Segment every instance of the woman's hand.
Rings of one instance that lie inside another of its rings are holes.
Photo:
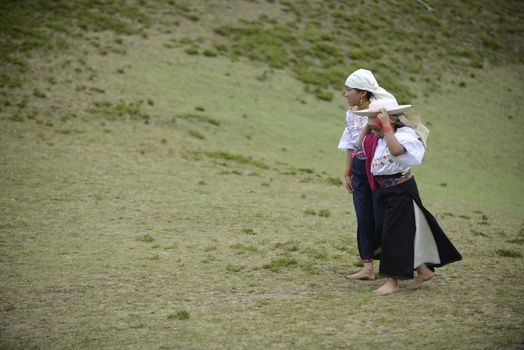
[[[350,175],[346,176],[345,175],[346,187],[347,191],[351,194],[353,192],[352,179],[351,180],[352,176]]]

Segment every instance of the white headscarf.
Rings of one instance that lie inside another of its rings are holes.
[[[391,99],[396,100],[396,99],[393,95],[383,88],[379,86],[377,81],[371,71],[363,69],[359,69],[352,73],[346,80],[345,85],[351,88],[354,88],[371,92],[372,94],[370,101],[386,98]]]

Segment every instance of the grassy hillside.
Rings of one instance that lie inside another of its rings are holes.
[[[184,47],[186,54],[213,57],[224,55],[233,59],[244,57],[267,64],[269,69],[260,76],[262,80],[275,69],[286,69],[305,84],[308,91],[325,100],[333,100],[332,88],[340,89],[340,77],[364,65],[376,72],[384,86],[394,91],[402,102],[421,94],[427,96],[440,89],[442,76],[450,72],[474,76],[481,70],[496,65],[522,63],[523,31],[523,4],[519,1],[506,1],[491,7],[480,1],[440,1],[428,6],[425,2],[405,1],[367,1],[354,3],[334,1],[205,1],[106,1],[2,2],[3,54],[5,61],[23,69],[24,56],[34,48],[61,51],[80,40],[87,43],[103,55],[112,52],[126,55],[126,47],[123,37],[165,34],[163,46],[168,47]],[[17,79],[9,74],[3,77],[10,83],[16,83]],[[418,89],[409,89],[406,82],[417,82]]]
[[[510,1],[489,8],[481,1],[429,2],[430,12],[420,2],[386,1],[347,5],[336,1],[236,1],[230,2],[136,1],[81,1],[67,2],[1,1],[0,136],[0,261],[0,348],[377,348],[382,346],[439,349],[519,348],[522,344],[523,200],[523,138],[517,135],[523,120],[522,4]],[[387,298],[375,298],[372,293],[382,282],[358,283],[347,281],[344,274],[359,267],[352,202],[341,184],[345,155],[336,149],[346,107],[340,91],[347,74],[361,66],[372,68],[381,82],[401,98],[413,103],[431,129],[429,149],[423,166],[415,170],[422,198],[464,256],[464,261],[441,269],[434,280],[415,293],[404,291]]]

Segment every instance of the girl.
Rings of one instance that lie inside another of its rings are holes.
[[[355,111],[355,113],[368,117],[368,124],[379,138],[371,162],[371,172],[379,187],[378,202],[383,214],[380,275],[386,277],[386,282],[374,292],[379,295],[387,295],[399,291],[399,280],[413,278],[413,270],[417,271],[416,281],[410,288],[416,289],[433,277],[435,267],[439,267],[463,258],[446,236],[431,213],[422,204],[414,177],[410,170],[411,166],[421,164],[425,151],[425,139],[420,139],[416,132],[426,137],[428,132],[420,123],[413,122],[403,112],[412,105],[399,106],[396,101],[384,99],[372,102],[368,110]]]

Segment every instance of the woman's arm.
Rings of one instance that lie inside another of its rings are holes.
[[[363,143],[363,138],[364,140],[365,136],[371,132],[371,130],[367,124],[361,129],[361,130],[358,141],[358,144],[356,144],[360,147],[362,147]]]
[[[392,156],[397,156],[401,155],[406,152],[405,148],[401,145],[395,136],[393,127],[390,123],[389,115],[383,107],[380,112],[377,114],[377,118],[380,120],[384,134],[384,138],[386,141],[389,151]]]
[[[348,149],[347,152],[346,168],[345,172],[345,176],[346,188],[349,193],[353,193],[352,181],[351,179],[352,175],[351,173],[353,161],[352,153],[352,149]]]

